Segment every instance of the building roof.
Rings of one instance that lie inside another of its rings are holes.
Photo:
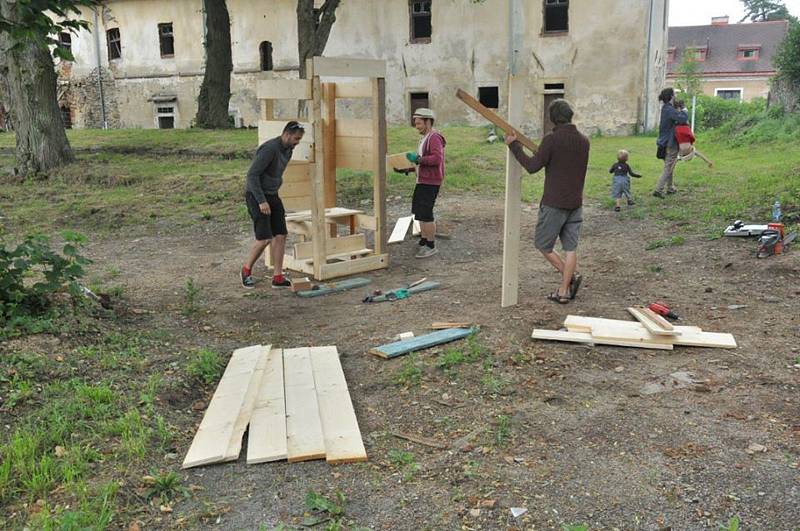
[[[698,73],[707,75],[722,74],[773,73],[772,58],[778,46],[783,39],[788,29],[788,21],[782,20],[741,24],[718,24],[699,26],[669,27],[668,34],[669,49],[674,48],[674,60],[668,64],[667,74],[678,72],[686,48],[706,48],[705,60],[698,62]],[[747,48],[759,48],[758,57],[755,61],[738,59],[739,50]]]

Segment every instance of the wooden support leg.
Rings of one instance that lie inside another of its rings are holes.
[[[506,165],[506,178],[503,251],[502,288],[501,307],[515,306],[518,302],[519,264],[521,180],[523,170],[509,149],[507,150]],[[509,80],[509,121],[512,126],[518,126],[522,117],[523,81],[521,77],[510,75]]]

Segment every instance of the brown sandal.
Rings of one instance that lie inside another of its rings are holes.
[[[560,295],[557,291],[548,295],[547,298],[548,300],[562,304],[568,304],[571,300],[569,295]]]

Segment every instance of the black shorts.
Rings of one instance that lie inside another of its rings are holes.
[[[277,235],[284,235],[288,234],[286,223],[286,213],[281,199],[276,195],[266,195],[267,202],[270,208],[271,213],[267,215],[261,213],[258,202],[251,192],[246,192],[245,197],[249,214],[253,221],[255,237],[256,240],[270,240]]]
[[[412,199],[412,212],[416,220],[422,222],[434,222],[433,208],[440,189],[439,185],[422,184],[418,183],[415,187]]]

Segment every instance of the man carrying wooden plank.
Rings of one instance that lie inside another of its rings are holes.
[[[433,128],[435,116],[432,110],[425,108],[418,108],[413,115],[414,126],[422,137],[416,152],[408,152],[406,156],[408,160],[416,165],[417,180],[412,200],[412,212],[416,220],[420,222],[421,236],[419,243],[420,247],[415,258],[427,258],[437,253],[435,246],[435,239],[436,227],[433,210],[444,177],[445,167],[445,151],[446,141],[442,134]]]
[[[289,280],[284,277],[282,268],[287,231],[285,210],[278,193],[283,181],[283,174],[292,156],[294,147],[301,143],[305,130],[297,121],[290,121],[284,128],[281,135],[265,142],[258,148],[256,155],[247,174],[245,196],[248,211],[253,221],[255,238],[247,259],[240,272],[242,287],[253,288],[255,284],[252,278],[252,268],[266,248],[271,243],[272,263],[274,267],[272,282],[272,288],[287,288],[291,285]]]
[[[562,275],[561,284],[556,291],[548,295],[548,299],[561,304],[569,303],[575,296],[580,286],[581,277],[577,272],[577,248],[582,219],[582,199],[590,146],[588,138],[579,132],[572,122],[573,111],[566,100],[559,99],[552,102],[548,110],[551,121],[555,124],[554,131],[544,137],[538,150],[531,158],[525,154],[522,145],[514,134],[506,134],[505,142],[519,163],[531,174],[545,168],[544,194],[541,200],[534,242],[535,246],[543,255]],[[561,258],[553,249],[558,238],[565,252],[565,259]]]

